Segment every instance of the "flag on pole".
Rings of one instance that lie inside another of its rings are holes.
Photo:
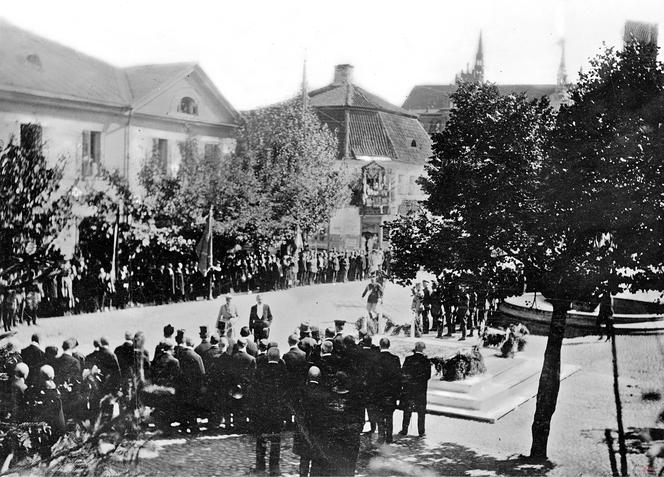
[[[116,217],[114,226],[113,239],[113,246],[111,267],[110,274],[111,282],[114,284],[116,280],[117,270],[117,251],[119,239],[119,232],[120,210],[119,206],[116,211]]]
[[[205,277],[212,266],[213,255],[212,248],[213,244],[212,237],[212,225],[213,221],[212,214],[213,209],[210,207],[209,215],[204,233],[197,245],[196,250],[198,258],[198,269]]]

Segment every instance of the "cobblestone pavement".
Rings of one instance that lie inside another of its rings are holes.
[[[548,452],[554,467],[542,470],[523,465],[515,456],[528,453],[531,440],[530,430],[535,408],[535,399],[530,400],[495,423],[490,424],[432,415],[427,416],[427,437],[423,439],[409,437],[397,438],[395,444],[378,449],[365,449],[358,468],[361,473],[374,475],[421,474],[427,470],[439,475],[510,475],[545,474],[553,476],[586,475],[610,475],[609,455],[604,439],[604,429],[616,429],[615,408],[613,394],[610,344],[593,337],[565,339],[562,354],[563,362],[580,366],[581,370],[562,382],[556,412],[553,417]],[[113,342],[120,342],[125,329],[146,331],[148,349],[153,350],[165,323],[186,328],[196,335],[200,324],[213,325],[221,300],[141,308],[104,313],[41,320],[38,329],[42,334],[44,344],[60,344],[64,338],[74,335],[78,337],[83,352],[89,352],[92,339],[102,333]],[[156,451],[157,458],[142,458],[138,471],[147,475],[245,475],[253,464],[255,443],[249,435],[218,438],[197,437],[178,440]],[[643,400],[643,392],[654,391],[664,394],[664,336],[618,336],[617,341],[625,428],[653,426],[664,405],[661,400]],[[360,298],[364,283],[343,284],[306,287],[263,295],[275,314],[274,337],[283,345],[288,334],[303,320],[328,327],[336,317],[354,321],[364,312],[364,301]],[[398,320],[408,316],[410,302],[408,290],[389,284],[384,309]],[[286,436],[283,440],[283,473],[292,474],[296,472],[296,460],[291,451],[292,439]],[[545,348],[546,337],[530,335],[525,355],[541,356]],[[646,461],[643,455],[629,455],[630,475],[642,475]],[[255,298],[250,294],[235,298],[243,320]],[[34,328],[23,327],[17,335],[25,344]],[[401,415],[398,411],[395,416],[395,431],[400,424]]]

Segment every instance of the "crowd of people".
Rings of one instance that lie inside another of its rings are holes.
[[[293,252],[286,249],[278,253],[239,250],[228,254],[221,260],[217,260],[205,277],[198,269],[195,261],[124,265],[118,268],[117,273],[93,260],[80,257],[66,262],[59,268],[43,273],[34,270],[24,276],[14,273],[0,279],[0,310],[4,331],[9,331],[20,323],[35,324],[39,316],[60,316],[147,304],[160,304],[183,301],[235,292],[280,290],[296,286],[362,280],[379,270],[389,272],[389,251],[375,250],[368,252],[360,250],[297,250]]]
[[[0,419],[5,422],[46,422],[51,430],[41,452],[47,456],[49,447],[68,430],[68,423],[114,412],[108,401],[112,396],[125,408],[150,407],[152,424],[168,435],[174,432],[197,433],[202,426],[211,431],[252,432],[256,439],[255,471],[280,475],[280,448],[283,429],[293,429],[293,451],[300,456],[300,475],[354,475],[361,437],[368,416],[371,434],[378,432],[378,441],[389,443],[393,438],[393,414],[399,402],[404,410],[401,434],[407,434],[412,412],[418,412],[418,436],[424,436],[427,383],[431,375],[431,364],[424,354],[425,344],[417,341],[412,356],[407,356],[402,365],[398,356],[390,352],[390,341],[385,337],[375,344],[370,335],[355,336],[344,332],[344,320],[335,320],[335,327],[323,331],[303,323],[288,339],[288,350],[282,352],[277,343],[264,338],[255,339],[248,326],[241,328],[237,339],[209,332],[205,326],[200,327],[198,343],[184,330],[176,330],[170,325],[163,327],[163,337],[151,355],[145,348],[145,335],[141,332],[125,332],[124,342],[113,348],[105,336],[95,340],[93,352],[84,357],[78,350],[78,342],[73,337],[64,341],[60,350],[55,346],[43,347],[39,335],[33,334],[31,343],[23,349],[11,342],[6,349],[3,371],[9,374]]]
[[[437,338],[449,337],[456,333],[457,324],[461,333],[460,340],[465,340],[467,336],[472,337],[476,331],[480,337],[486,324],[487,317],[491,317],[496,309],[497,303],[494,292],[491,288],[463,285],[451,280],[445,281],[444,279],[439,282],[435,280],[426,280],[416,283],[412,289],[412,302],[411,307],[414,317],[414,336],[419,337],[430,332],[437,332]]]

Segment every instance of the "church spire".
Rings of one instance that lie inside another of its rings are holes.
[[[557,76],[557,91],[560,93],[564,92],[567,86],[567,78],[565,58],[565,42],[564,38],[559,41],[561,48],[561,54],[559,66]]]
[[[479,38],[478,47],[476,55],[474,68],[473,71],[476,81],[480,83],[484,81],[484,57],[483,52],[482,31],[480,30]]]
[[[306,73],[307,62],[306,55],[303,64],[302,77],[301,90],[302,110],[302,114],[304,114],[308,105],[308,86],[307,82]]]

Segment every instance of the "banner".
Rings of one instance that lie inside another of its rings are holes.
[[[206,276],[213,263],[213,256],[212,247],[213,243],[212,236],[212,206],[210,210],[206,227],[203,235],[197,245],[196,250],[198,258],[198,270],[205,276]]]

